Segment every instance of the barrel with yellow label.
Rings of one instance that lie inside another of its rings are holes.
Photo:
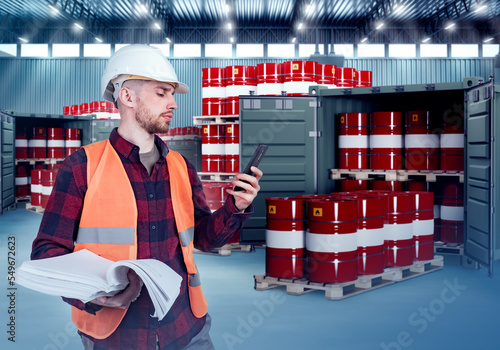
[[[357,201],[328,198],[330,199],[313,199],[307,200],[307,212],[308,226],[306,234],[307,264],[307,270],[310,281],[324,283],[338,283],[352,281],[357,279]]]
[[[305,227],[304,212],[304,199],[298,198],[283,197],[281,198],[266,198],[266,275],[281,278],[299,278],[303,277],[303,267],[305,255],[304,234]]]

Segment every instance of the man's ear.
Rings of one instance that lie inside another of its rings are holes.
[[[135,105],[136,96],[134,91],[128,87],[122,87],[119,92],[118,95],[119,101],[120,99],[121,104],[127,107],[134,107]]]

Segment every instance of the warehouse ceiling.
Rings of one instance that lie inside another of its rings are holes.
[[[500,1],[496,0],[0,0],[0,30],[19,33],[27,27],[52,28],[70,28],[76,21],[86,28],[98,31],[132,27],[158,29],[167,35],[179,28],[197,28],[228,29],[228,22],[233,26],[231,30],[236,31],[246,28],[287,28],[296,32],[300,28],[357,28],[366,33],[374,30],[382,19],[386,28],[418,27],[430,31],[442,30],[451,19],[465,26],[474,27],[494,35],[499,34]]]

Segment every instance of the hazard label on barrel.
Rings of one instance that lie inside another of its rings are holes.
[[[269,206],[268,212],[270,213],[268,214],[276,214],[276,206]]]
[[[322,208],[314,208],[313,213],[314,216],[322,216]]]

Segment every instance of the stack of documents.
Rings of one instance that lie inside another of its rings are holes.
[[[129,269],[133,269],[142,280],[148,291],[155,308],[155,313],[152,317],[158,317],[160,321],[168,312],[180,292],[182,277],[165,264],[157,260],[151,259],[112,261],[101,257],[85,249],[84,249],[77,252],[46,259],[30,261],[25,261],[17,271],[16,282],[25,287],[47,294],[56,295],[79,300],[85,303],[101,296],[112,296],[126,288],[129,282],[127,276]]]

